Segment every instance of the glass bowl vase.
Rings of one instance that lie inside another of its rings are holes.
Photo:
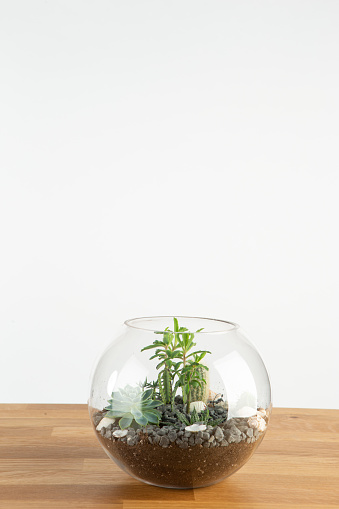
[[[103,353],[96,366],[93,373],[88,404],[91,421],[96,435],[105,452],[127,473],[139,480],[157,486],[171,488],[197,488],[217,483],[237,471],[251,457],[266,433],[272,407],[270,381],[264,364],[258,352],[238,325],[228,321],[206,318],[159,316],[126,320],[120,333]]]

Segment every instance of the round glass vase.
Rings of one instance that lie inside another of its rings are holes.
[[[127,320],[119,334],[101,356],[93,373],[88,404],[90,416],[96,436],[106,453],[126,472],[138,480],[161,487],[174,488],[194,488],[206,486],[219,482],[235,472],[251,457],[266,433],[272,407],[270,381],[264,364],[258,352],[237,324],[226,321],[206,318],[159,316]]]

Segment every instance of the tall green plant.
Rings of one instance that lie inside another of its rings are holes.
[[[202,364],[201,361],[209,351],[200,350],[192,352],[192,348],[197,345],[194,341],[194,333],[189,332],[187,328],[183,327],[179,327],[178,320],[174,317],[174,326],[172,331],[167,327],[164,332],[156,332],[156,334],[162,334],[162,340],[155,340],[152,344],[145,347],[140,351],[156,348],[155,354],[150,359],[158,358],[160,361],[156,367],[159,371],[158,376],[158,384],[162,400],[164,404],[170,404],[173,411],[174,398],[179,386],[182,389],[183,399],[186,406],[186,411],[190,412],[191,392],[192,388],[200,387],[207,382],[202,375],[203,371],[197,368],[203,367],[207,372],[208,367]],[[199,332],[204,329],[200,329],[195,332]]]

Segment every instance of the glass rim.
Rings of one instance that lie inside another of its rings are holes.
[[[223,324],[227,324],[228,328],[221,330],[204,330],[197,332],[193,330],[188,330],[184,332],[196,334],[222,334],[227,333],[240,328],[240,327],[237,323],[225,320],[213,318],[203,317],[190,316],[178,315],[175,316],[171,315],[157,315],[159,316],[138,317],[129,319],[123,322],[125,325],[129,327],[145,331],[163,333],[167,331],[158,329],[155,328],[143,327],[134,323],[140,321],[160,319],[171,319],[176,318],[179,320],[183,319],[198,320],[202,320],[210,322],[217,322]],[[178,334],[178,332],[171,332],[175,334]]]

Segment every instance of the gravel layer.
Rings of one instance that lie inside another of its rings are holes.
[[[163,406],[158,409],[171,418],[175,418],[175,423],[166,422],[162,418],[159,426],[150,424],[144,427],[137,429],[130,427],[122,431],[118,425],[118,420],[96,432],[101,443],[112,459],[124,470],[133,476],[141,480],[158,486],[184,488],[202,487],[218,482],[240,468],[250,457],[261,441],[265,433],[268,420],[268,413],[263,409],[258,410],[258,422],[264,423],[265,430],[261,431],[254,426],[258,424],[256,420],[242,417],[227,419],[227,411],[223,408],[212,409],[215,413],[212,418],[219,415],[224,417],[224,421],[215,426],[207,425],[205,430],[192,432]],[[98,410],[92,418],[96,427],[104,416],[104,412]]]

